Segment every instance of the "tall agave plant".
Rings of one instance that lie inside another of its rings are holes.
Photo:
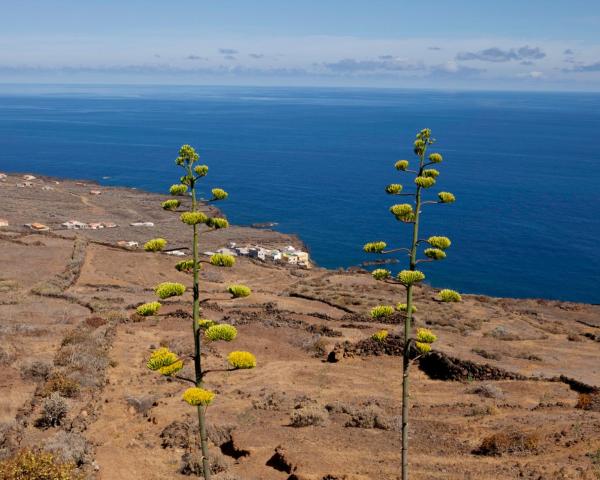
[[[408,258],[408,268],[399,272],[395,278],[388,269],[377,269],[372,272],[373,277],[377,280],[404,286],[406,294],[404,301],[395,307],[404,317],[404,334],[402,404],[402,453],[401,476],[402,480],[408,480],[408,453],[409,397],[409,369],[412,362],[417,358],[428,353],[437,338],[429,329],[420,328],[413,332],[412,319],[417,309],[413,302],[414,286],[425,279],[425,274],[416,268],[419,263],[443,260],[446,256],[446,251],[451,245],[450,239],[444,236],[432,236],[426,239],[419,237],[422,209],[425,205],[454,203],[455,199],[454,195],[448,192],[439,192],[436,200],[428,200],[422,197],[426,191],[435,185],[440,172],[430,166],[442,163],[442,155],[438,153],[427,154],[428,149],[434,142],[430,129],[423,129],[416,136],[413,147],[417,160],[417,165],[412,168],[408,160],[400,160],[395,163],[396,170],[414,175],[414,191],[404,193],[402,184],[394,183],[386,186],[385,190],[388,195],[408,197],[409,203],[396,204],[390,207],[391,214],[399,221],[412,227],[412,240],[408,248],[404,247],[388,249],[385,241],[377,241],[364,244],[364,252],[380,254],[405,254]],[[446,289],[439,292],[439,301],[460,301],[460,296],[457,292]],[[394,307],[386,306],[377,306],[371,312],[374,318],[394,313]],[[424,245],[423,258],[418,258],[418,249]],[[379,337],[383,337],[380,342],[386,337],[380,332]]]
[[[181,213],[180,218],[183,223],[192,227],[192,258],[178,262],[174,267],[179,271],[193,273],[193,284],[192,327],[194,342],[194,353],[193,357],[195,377],[190,379],[176,375],[184,368],[183,360],[167,348],[160,348],[154,351],[147,363],[148,368],[163,375],[192,383],[192,387],[183,392],[182,400],[197,408],[202,456],[201,461],[201,471],[204,478],[209,480],[211,476],[206,427],[206,409],[214,401],[215,393],[204,387],[204,376],[206,372],[203,368],[201,356],[203,341],[232,341],[237,337],[237,330],[233,325],[219,324],[211,320],[200,318],[199,272],[201,265],[199,257],[199,229],[202,224],[214,230],[229,227],[226,218],[210,217],[199,210],[197,183],[209,173],[207,165],[195,165],[200,157],[191,145],[182,145],[175,163],[185,171],[179,183],[171,186],[170,193],[175,197],[191,197],[190,209]],[[253,354],[243,351],[234,351],[228,355],[227,359],[231,369],[241,369],[254,368],[257,360]],[[181,283],[165,282],[155,286],[155,293],[161,299],[182,295],[187,288]],[[216,254],[209,259],[212,265],[223,267],[232,267],[236,261],[232,255]],[[155,315],[161,305],[159,301],[139,305],[137,312],[141,315]],[[244,285],[232,285],[228,289],[234,298],[248,296],[251,290]],[[162,209],[176,212],[182,204],[180,198],[176,198],[162,202]],[[220,188],[213,188],[211,202],[227,199],[228,194]],[[167,243],[161,238],[165,243],[161,243],[161,250]],[[157,251],[153,248],[148,250]]]

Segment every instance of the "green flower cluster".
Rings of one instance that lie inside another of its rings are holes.
[[[387,245],[385,242],[381,241],[377,241],[375,242],[371,242],[367,243],[363,246],[363,250],[367,253],[380,253],[385,249]]]
[[[227,291],[235,298],[240,298],[249,296],[251,293],[251,289],[248,287],[244,285],[238,284],[233,284],[228,286]]]
[[[403,270],[399,272],[397,278],[403,285],[408,286],[420,282],[425,279],[425,275],[421,271],[415,270]]]
[[[218,324],[215,321],[207,319],[199,319],[198,322],[198,327],[202,330],[206,330],[211,327]]]
[[[180,283],[170,282],[164,282],[157,285],[154,289],[155,293],[159,298],[164,299],[169,298],[175,296],[180,296],[184,293],[186,289],[184,285]]]
[[[206,165],[196,165],[198,166],[194,167],[194,171],[198,176],[199,177],[203,177],[207,175],[209,170],[209,167]]]
[[[215,266],[226,267],[232,267],[235,263],[235,256],[220,253],[216,253],[210,257],[210,263]]]
[[[156,239],[152,239],[145,243],[143,247],[145,251],[150,251],[152,252],[161,251],[166,247],[167,243],[166,239],[160,238],[154,238]]]
[[[223,324],[219,324],[217,325],[213,325],[206,329],[205,334],[206,338],[212,341],[231,341],[235,339],[237,335],[237,329],[231,325]]]

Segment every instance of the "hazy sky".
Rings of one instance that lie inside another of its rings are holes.
[[[314,85],[507,89],[600,90],[600,0],[363,0],[259,0],[251,1],[235,0],[119,0],[0,0],[0,83],[25,82]]]

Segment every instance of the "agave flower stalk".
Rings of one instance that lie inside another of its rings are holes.
[[[409,375],[411,363],[431,350],[431,345],[438,338],[428,329],[418,329],[413,336],[413,315],[417,310],[413,298],[415,286],[426,278],[424,273],[417,269],[418,263],[436,261],[446,258],[446,249],[452,244],[447,237],[433,236],[426,239],[418,238],[423,205],[433,204],[452,203],[456,200],[454,195],[448,192],[440,192],[437,200],[425,200],[423,197],[426,191],[435,185],[440,172],[432,168],[426,168],[431,165],[441,163],[443,159],[440,153],[432,153],[427,157],[428,147],[434,143],[430,129],[423,129],[416,136],[413,147],[414,153],[418,159],[418,165],[413,169],[409,169],[410,162],[406,160],[398,160],[394,165],[397,171],[414,174],[414,192],[404,192],[402,185],[394,183],[384,187],[387,194],[411,198],[410,203],[399,203],[390,207],[390,212],[399,221],[412,227],[412,239],[409,247],[389,248],[384,241],[370,242],[364,245],[363,250],[368,253],[383,254],[396,254],[403,253],[408,256],[408,269],[402,271],[394,278],[388,269],[376,269],[371,273],[376,280],[404,285],[406,294],[404,302],[398,304],[396,308],[404,317],[404,337],[402,391],[402,445],[401,476],[402,480],[408,480],[409,424]],[[456,292],[444,290],[440,297],[440,301],[460,301],[460,295]],[[374,319],[384,313],[389,313],[390,306],[377,306],[370,312]],[[427,244],[423,253],[426,258],[418,258],[418,249],[421,244]],[[415,349],[418,355],[414,357]]]
[[[237,335],[235,327],[200,318],[199,273],[200,269],[199,248],[199,227],[204,224],[213,230],[229,227],[225,218],[210,217],[200,210],[197,195],[197,183],[209,173],[207,165],[196,165],[200,155],[189,145],[182,145],[175,163],[184,170],[184,174],[180,179],[180,183],[171,186],[170,193],[175,196],[189,195],[191,202],[190,210],[180,214],[180,218],[183,223],[192,227],[192,259],[180,261],[174,266],[179,272],[192,272],[193,280],[192,328],[194,339],[194,379],[189,379],[175,375],[183,368],[183,360],[168,349],[164,347],[154,351],[146,364],[149,369],[170,377],[189,382],[194,385],[183,393],[182,399],[197,408],[202,458],[202,476],[207,480],[211,477],[206,426],[206,409],[214,401],[215,393],[204,388],[204,377],[207,371],[203,369],[201,356],[203,337],[208,341],[233,341]],[[256,358],[249,352],[232,352],[227,360],[233,369],[252,368],[256,365]],[[171,282],[164,282],[155,288],[156,295],[162,299],[183,295],[186,289],[184,285]],[[236,260],[228,255],[218,254],[211,257],[209,264],[222,267],[232,267]],[[157,302],[140,305],[140,314],[150,315],[155,313],[161,305]],[[175,211],[181,206],[181,201],[168,200],[160,204],[164,210]],[[210,202],[227,199],[228,194],[220,188],[214,188]],[[244,293],[236,296],[246,296],[250,294],[250,289],[243,285],[236,285],[236,289]],[[159,239],[161,248],[155,248],[156,240],[148,250],[157,251],[163,248],[166,241]]]

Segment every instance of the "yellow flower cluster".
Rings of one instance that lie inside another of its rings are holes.
[[[176,270],[182,272],[191,272],[193,269],[194,263],[193,259],[186,259],[188,260],[183,260],[178,262],[175,266]],[[199,270],[201,266],[200,264],[199,264],[198,265]]]
[[[161,303],[157,301],[153,301],[155,302],[151,302],[143,304],[137,307],[136,311],[139,315],[146,316],[155,315],[161,307]]]
[[[444,250],[450,247],[451,243],[450,239],[448,237],[440,236],[432,236],[427,239],[427,241],[432,247]]]
[[[440,173],[438,170],[434,169],[425,169],[424,171],[423,169],[422,175],[425,177],[437,178],[440,174]]]
[[[248,369],[256,367],[256,357],[252,353],[245,351],[233,351],[227,356],[227,360],[232,367],[238,369]]]
[[[200,212],[183,212],[180,216],[181,221],[186,224],[191,225],[195,225],[205,223],[207,222],[208,218],[204,213]]]
[[[387,317],[393,315],[395,311],[393,306],[389,305],[379,305],[374,307],[373,307],[370,312],[371,317],[374,319],[378,319]]]
[[[251,289],[245,285],[233,284],[234,285],[229,285],[227,289],[230,294],[235,298],[248,297],[251,293]]]
[[[163,375],[170,376],[180,371],[183,367],[183,361],[179,359],[177,355],[164,346],[154,351],[147,363],[147,368],[153,371],[157,371]]]
[[[164,299],[175,296],[179,296],[183,294],[186,289],[184,285],[179,283],[171,282],[163,282],[154,288],[155,293],[159,298]]]
[[[431,163],[441,163],[443,159],[442,155],[438,153],[431,153],[428,158]]]
[[[436,260],[440,260],[446,258],[446,254],[443,250],[436,248],[428,248],[424,250],[425,257],[426,256],[431,259]]]
[[[385,249],[387,245],[385,242],[381,241],[376,241],[378,242],[371,242],[367,243],[363,246],[363,250],[367,253],[380,253]]]
[[[182,398],[184,401],[193,406],[207,406],[211,404],[215,396],[215,393],[211,391],[196,387],[189,388],[183,393]]]
[[[409,204],[397,204],[390,207],[390,212],[395,216],[397,220],[404,221],[413,221],[414,217],[413,207]]]
[[[417,176],[414,181],[417,186],[424,188],[429,188],[433,186],[436,182],[434,178],[427,176]]]
[[[389,270],[385,269],[377,269],[373,270],[372,275],[375,280],[382,280],[387,279],[391,277],[391,273]]]
[[[216,253],[210,257],[210,263],[215,266],[228,267],[232,267],[235,263],[235,256],[220,253]]]
[[[194,172],[200,177],[203,177],[207,175],[208,173],[209,167],[206,165],[199,165],[194,168]]]
[[[237,329],[230,325],[222,324],[210,326],[205,333],[206,338],[212,341],[231,341],[235,339],[237,335]]]
[[[437,336],[430,330],[425,328],[419,328],[416,333],[416,338],[415,345],[417,349],[421,354],[425,354],[431,352],[431,344],[437,340]]]
[[[406,160],[400,160],[395,163],[395,168],[400,171],[406,171],[409,165],[409,162]]]
[[[401,184],[390,184],[385,187],[385,189],[386,193],[391,194],[398,194],[402,191],[403,187]]]
[[[386,330],[379,330],[373,334],[371,338],[374,340],[378,342],[383,342],[388,336],[388,331]]]
[[[407,304],[405,303],[398,303],[396,307],[398,311],[407,312],[408,310]],[[417,307],[413,305],[412,305],[411,309],[412,313],[418,312],[417,311]]]
[[[453,290],[449,289],[444,289],[439,292],[439,299],[444,302],[460,302],[462,299],[461,295],[457,292]]]
[[[183,195],[187,192],[188,188],[187,185],[179,184],[175,184],[170,187],[169,191],[171,195],[178,196]]]
[[[455,202],[455,197],[452,193],[446,192],[439,192],[438,194],[439,202],[442,203],[451,203]]]
[[[425,275],[421,271],[415,270],[403,270],[399,272],[397,278],[403,285],[408,286],[419,282],[425,279]]]
[[[211,192],[214,200],[223,200],[227,198],[228,197],[228,193],[222,189],[218,188],[214,188]]]
[[[215,321],[207,319],[199,319],[198,322],[198,327],[203,330],[206,330],[211,327],[215,325],[217,325]]]
[[[166,246],[167,245],[167,241],[165,239],[161,238],[154,238],[156,239],[152,239],[145,243],[143,247],[145,251],[149,251],[154,252],[163,250]]]
[[[206,223],[209,227],[216,229],[226,228],[230,225],[226,219],[222,218],[214,217],[216,218],[209,218]]]

